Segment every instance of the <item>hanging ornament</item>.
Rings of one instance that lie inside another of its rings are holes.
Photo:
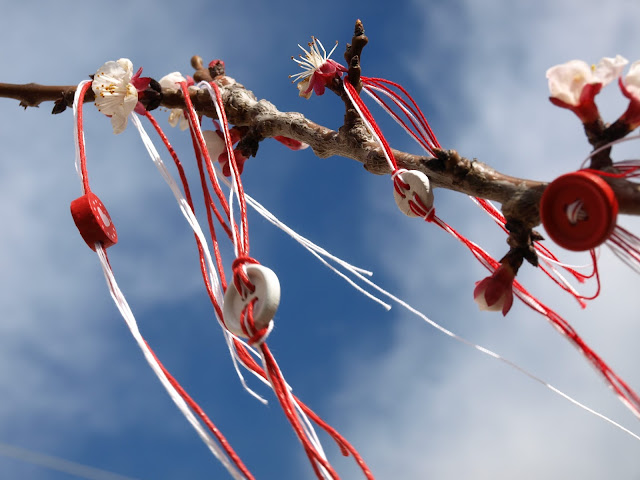
[[[97,242],[105,249],[117,243],[117,232],[106,209],[100,199],[91,191],[71,202],[71,213],[74,221],[82,237],[89,247],[95,251]]]
[[[595,173],[588,171],[578,171],[563,175],[549,184],[542,195],[540,209],[541,220],[548,234],[554,242],[564,248],[574,251],[586,251],[597,247],[606,241],[612,234],[616,226],[618,203],[614,193],[608,183]]]

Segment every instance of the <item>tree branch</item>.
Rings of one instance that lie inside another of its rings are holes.
[[[325,158],[336,155],[358,161],[371,173],[381,175],[391,173],[382,151],[362,124],[345,126],[336,131],[315,123],[296,112],[281,112],[271,103],[264,99],[258,100],[252,92],[228,77],[219,76],[215,78],[221,87],[225,108],[229,120],[233,125],[249,127],[253,133],[262,138],[277,136],[289,137],[309,144],[318,157]],[[466,159],[453,150],[439,150],[435,158],[394,150],[398,165],[402,168],[420,170],[428,175],[434,188],[443,188],[501,203],[503,212],[509,221],[530,229],[539,224],[539,208],[540,198],[546,186],[545,182],[517,178],[503,174],[484,163]],[[21,85],[0,83],[0,97],[18,100],[23,107],[37,107],[43,102],[54,101],[58,105],[63,103],[68,106],[72,104],[76,86],[46,86],[33,83]],[[640,185],[622,179],[604,178],[612,187],[618,199],[621,213],[640,215]],[[194,106],[201,115],[217,118],[211,99],[206,91],[193,91],[190,96]],[[163,89],[161,105],[168,108],[184,108],[184,100],[180,91]],[[90,89],[85,97],[86,103],[94,100],[93,93]]]

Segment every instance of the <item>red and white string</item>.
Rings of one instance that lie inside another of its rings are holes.
[[[527,291],[518,281],[514,280],[513,286],[516,296],[535,311],[545,316],[557,330],[580,350],[583,355],[602,375],[619,398],[636,416],[640,418],[640,397],[596,354],[567,322],[555,312],[540,302]],[[424,218],[427,222],[431,222],[437,225],[464,244],[477,259],[492,273],[498,268],[499,262],[491,257],[488,253],[476,244],[463,236],[441,219],[436,216],[434,209],[423,204],[421,199],[416,195],[413,204],[410,204],[415,214]],[[398,184],[400,176],[396,175],[399,170],[392,151],[370,112],[351,84],[347,80],[343,83],[345,91],[364,122],[384,152],[393,174],[394,188],[409,188]],[[595,253],[591,257],[595,259]]]
[[[217,218],[234,244],[236,259],[234,271],[234,278],[237,269],[242,269],[242,262],[252,261],[248,255],[248,227],[244,192],[236,166],[220,94],[218,87],[214,84],[207,87],[212,95],[212,100],[218,109],[232,173],[232,183],[229,200],[226,199],[220,187],[213,163],[206,148],[200,127],[200,122],[190,101],[188,91],[182,86],[187,107],[185,112],[190,123],[194,147],[200,171],[214,255],[222,289],[231,288],[226,284],[213,221],[213,215]],[[355,449],[334,430],[291,393],[291,388],[287,385],[277,364],[264,341],[267,336],[259,336],[252,339],[256,349],[249,348],[241,339],[227,332],[231,350],[240,364],[265,381],[273,388],[288,418],[301,441],[316,473],[319,478],[339,478],[328,462],[313,428],[310,419],[327,431],[338,443],[345,454],[352,454],[367,478],[373,478],[368,468]],[[203,252],[200,245],[201,265],[205,282],[218,319],[222,320],[221,303],[212,292],[203,266]],[[173,157],[176,165],[180,165],[177,156],[156,123],[155,126]],[[211,185],[224,214],[220,213],[209,195],[207,184]],[[233,195],[236,198],[240,212],[240,226],[236,225],[233,210]],[[252,327],[252,304],[243,312],[247,327]],[[244,287],[251,288],[242,280],[234,279],[234,286],[239,284],[240,290]],[[181,170],[181,179],[186,193],[189,185]],[[257,353],[262,362],[262,368],[251,356]],[[187,195],[187,202],[193,211],[192,203]],[[262,334],[268,334],[269,329]]]
[[[436,149],[440,149],[441,147],[434,133],[420,108],[412,97],[401,85],[385,79],[361,77],[364,91],[391,116],[393,120],[401,126],[410,137],[431,155],[436,155]],[[586,305],[585,301],[595,298],[600,290],[599,278],[596,274],[597,287],[595,295],[589,296],[581,295],[562,274],[557,267],[562,268],[581,283],[595,275],[597,271],[597,265],[593,265],[591,274],[582,274],[574,267],[561,262],[543,245],[539,242],[534,242],[534,246],[542,261],[541,270],[564,290],[572,295],[584,309]],[[484,199],[470,196],[472,200],[494,219],[499,226],[507,233],[505,218],[497,208],[490,202]],[[390,103],[386,102],[380,95],[386,96]],[[399,109],[400,113],[395,112],[394,107]],[[374,133],[374,137],[378,137],[379,133]],[[360,114],[360,107],[356,107]],[[546,261],[549,257],[553,261]],[[403,114],[406,120],[401,117]]]
[[[106,252],[98,241],[95,249],[102,267],[109,290],[114,301],[133,337],[151,368],[180,411],[196,431],[202,440],[212,453],[235,479],[253,479],[253,477],[219,431],[202,410],[164,367],[144,339],[140,332],[134,315],[117,283]],[[90,86],[90,82],[80,82],[76,91],[73,108],[74,116],[74,141],[76,149],[76,168],[81,179],[83,193],[90,193],[86,162],[86,156],[84,142],[82,107],[84,95]],[[196,417],[196,413],[216,438],[214,439]]]
[[[627,434],[640,441],[640,436],[601,413],[594,410],[537,376],[518,364],[498,354],[487,348],[466,339],[439,324],[400,298],[381,287],[370,279],[371,272],[354,266],[343,260],[336,257],[321,247],[294,231],[261,204],[246,193],[247,204],[253,208],[268,221],[292,238],[308,251],[359,291],[378,303],[388,305],[374,294],[369,292],[363,287],[357,284],[355,280],[349,278],[347,274],[351,274],[358,280],[409,311],[443,334],[451,338],[499,361],[514,369],[580,408],[612,425]],[[334,262],[335,266],[328,263]],[[339,270],[344,269],[344,273]]]

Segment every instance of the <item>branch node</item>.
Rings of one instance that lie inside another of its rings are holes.
[[[364,33],[364,26],[359,18],[356,22],[354,30],[354,34],[352,38],[352,42],[347,44],[344,56],[346,62],[349,67],[348,77],[350,82],[356,89],[359,92],[362,87],[360,80],[360,60],[364,46],[368,43],[368,38]],[[354,58],[356,59],[354,64]]]
[[[220,77],[225,76],[225,62],[219,59],[215,59],[209,63],[208,70],[212,78],[216,79]]]

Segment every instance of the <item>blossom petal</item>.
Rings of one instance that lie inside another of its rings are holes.
[[[217,132],[209,130],[204,130],[202,133],[210,156],[213,161],[217,160],[220,155],[226,152],[226,147],[225,143],[223,139]]]
[[[593,82],[589,83],[600,83],[604,86],[610,83],[620,77],[622,71],[628,63],[628,60],[618,54],[615,58],[606,57],[602,58],[595,68],[593,74]]]
[[[306,78],[298,83],[297,87],[299,90],[299,96],[300,96],[306,99],[310,99],[313,89],[309,84],[310,84],[310,78]]]
[[[178,89],[181,82],[187,82],[186,78],[179,72],[176,71],[168,74],[161,78],[159,82],[162,88],[173,89]]]
[[[573,60],[566,63],[552,67],[547,70],[546,75],[551,96],[552,97],[572,106],[578,106],[581,92],[584,86],[592,80],[592,70],[586,62],[579,60]]]
[[[487,277],[481,281],[477,282],[476,287],[474,290],[474,299],[478,306],[480,310],[485,311],[497,311],[501,310],[502,306],[501,304],[498,304],[494,301],[490,303],[488,302],[485,294],[488,286],[492,279],[491,277]]]
[[[128,120],[128,117],[123,115],[114,115],[110,117],[114,135],[115,134],[119,134],[123,132],[126,128]]]
[[[584,99],[584,86],[600,84],[600,88],[610,83],[621,75],[622,71],[629,61],[618,54],[615,58],[603,57],[596,66],[590,66],[582,60],[572,60],[563,64],[557,65],[547,70],[546,75],[549,82],[551,97],[574,107],[579,106]],[[590,99],[598,93],[599,89],[595,91],[589,91]]]
[[[138,94],[136,88],[130,83],[133,75],[133,66],[130,60],[122,58],[117,61],[109,61],[99,68],[94,77],[92,84],[92,89],[96,97],[95,104],[99,111],[106,115],[111,117],[112,125],[115,133],[121,133],[126,126],[128,116],[134,109],[138,101]]]
[[[632,98],[636,100],[636,101],[640,101],[640,61],[635,61],[630,67],[628,74],[624,77],[624,85],[621,84],[621,89],[623,86],[623,92],[628,98]]]
[[[295,62],[299,64],[303,71],[289,76],[293,82],[299,81],[297,86],[300,96],[309,99],[313,91],[318,95],[323,94],[327,85],[343,72],[347,71],[345,67],[328,58],[336,47],[334,47],[328,55],[321,41],[312,36],[308,51],[300,45],[298,45],[305,55],[300,55],[300,59],[292,58]]]
[[[184,131],[188,128],[189,124],[188,120],[185,115],[183,109],[172,109],[169,116],[168,121],[171,127],[179,126],[180,130]]]
[[[513,302],[513,294],[512,290],[511,290],[507,292],[505,296],[503,305],[501,310],[504,317],[509,312],[512,306]]]

